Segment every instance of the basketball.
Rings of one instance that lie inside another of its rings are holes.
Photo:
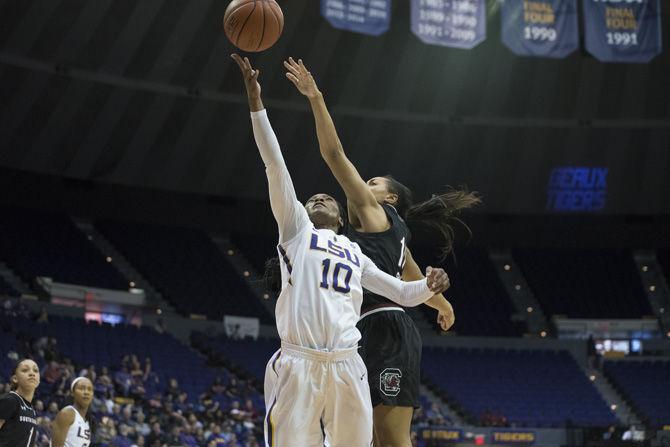
[[[251,52],[258,52],[266,50],[276,43],[282,32],[284,23],[283,12],[275,0],[233,0],[226,9],[223,21],[223,25],[226,36],[235,46],[244,51]]]

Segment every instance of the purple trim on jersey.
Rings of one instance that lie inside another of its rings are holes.
[[[280,245],[278,245],[278,250],[281,256],[287,267],[289,274],[293,273],[292,272],[292,266],[287,254],[283,247]]]

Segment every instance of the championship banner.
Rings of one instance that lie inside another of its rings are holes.
[[[534,443],[536,439],[536,434],[532,431],[525,431],[503,430],[497,430],[491,432],[491,439],[494,444],[524,444],[528,445]]]
[[[585,26],[585,44],[587,51],[597,59],[603,62],[613,62],[646,63],[662,52],[662,41],[660,0],[583,0],[583,7]]]
[[[411,0],[411,30],[424,43],[464,49],[472,49],[486,39],[486,11],[485,0]]]
[[[559,58],[563,58],[574,52],[579,46],[579,38],[576,0],[500,0],[501,6],[501,31],[503,43],[514,53],[521,56],[529,56]]]
[[[380,35],[387,31],[390,26],[391,12],[391,0],[321,0],[321,15],[335,28],[375,36]]]

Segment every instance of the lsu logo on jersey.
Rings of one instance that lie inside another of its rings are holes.
[[[82,427],[78,427],[77,437],[87,440],[90,440],[91,434],[91,433],[89,429],[82,430]]]
[[[318,233],[312,233],[310,244],[310,249],[315,250],[322,251],[330,254],[342,259],[346,259],[357,267],[360,267],[360,258],[348,248],[343,247],[335,242],[337,239],[334,241],[330,239],[326,242],[320,240]]]

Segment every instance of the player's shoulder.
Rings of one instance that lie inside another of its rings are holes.
[[[290,239],[283,241],[279,240],[278,247],[285,250],[291,247],[296,247],[298,246],[310,237],[311,234],[319,230],[316,229],[310,220],[309,223],[298,228],[297,232]]]
[[[13,392],[8,392],[10,393],[1,394],[0,397],[0,403],[7,405],[7,404],[12,403],[16,403],[17,406],[20,402],[19,401],[19,397]]]

